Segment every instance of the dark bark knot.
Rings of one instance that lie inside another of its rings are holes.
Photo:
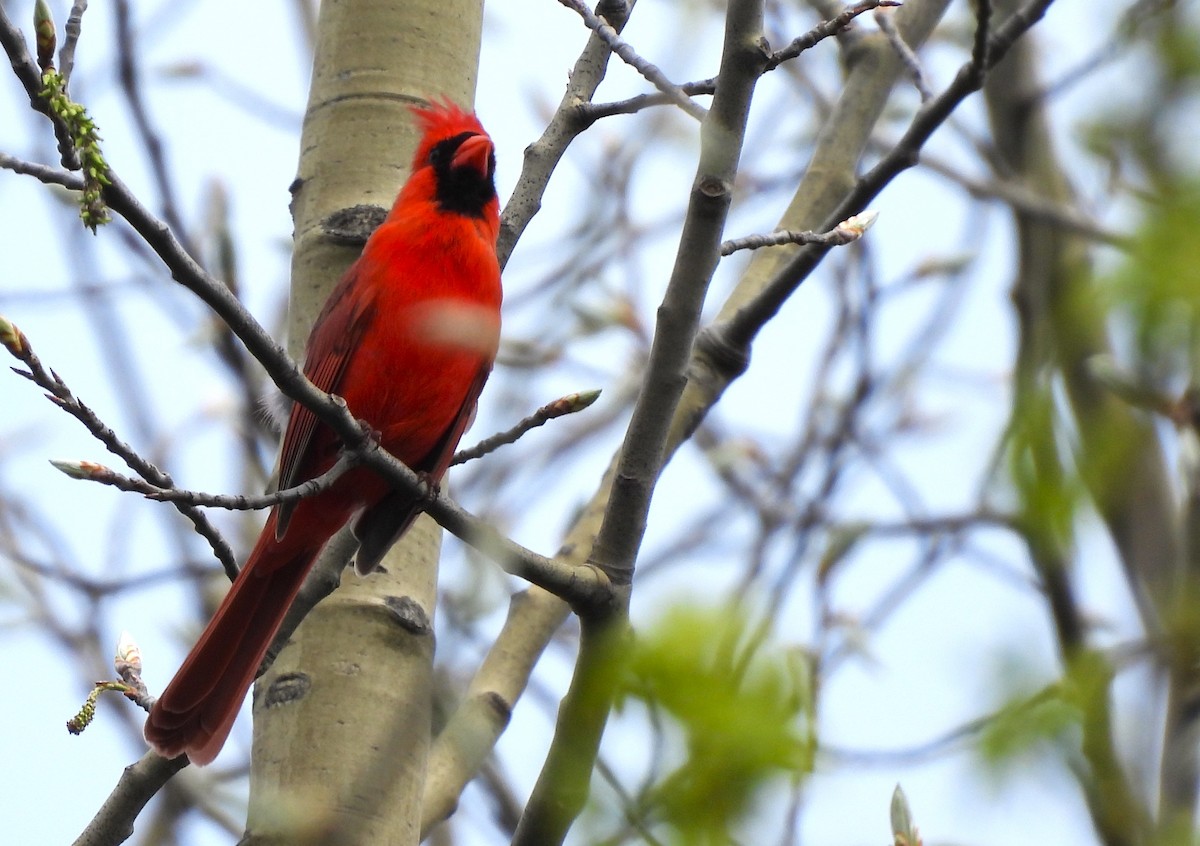
[[[710,367],[730,381],[746,371],[750,362],[750,350],[748,346],[735,344],[719,323],[704,328],[698,334],[694,344],[696,354],[689,366],[689,379],[698,380],[701,374],[696,371],[703,364],[705,359]]]
[[[374,205],[360,204],[333,212],[321,221],[320,227],[323,233],[336,244],[361,247],[378,226],[383,222],[387,215],[387,209]]]
[[[498,693],[493,691],[485,694],[484,699],[486,704],[506,726],[511,718],[511,705]]]
[[[430,621],[423,607],[409,596],[389,596],[384,599],[384,604],[394,617],[396,622],[405,630],[416,635],[431,635],[431,628]]]
[[[707,175],[700,178],[698,186],[699,192],[708,198],[717,199],[727,196],[730,192],[730,186],[728,181],[711,175]]]
[[[308,693],[312,686],[311,678],[305,673],[295,672],[283,674],[273,680],[266,692],[264,699],[264,706],[268,708],[289,704],[303,699]]]

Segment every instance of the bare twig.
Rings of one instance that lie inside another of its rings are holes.
[[[81,33],[82,17],[87,8],[88,0],[75,0],[65,25],[65,39],[59,53],[59,66],[65,84],[69,84],[71,74],[73,70],[75,52]]]
[[[767,234],[747,236],[723,242],[720,246],[720,255],[726,256],[741,250],[752,250],[767,247],[794,244],[818,244],[831,247],[849,244],[861,238],[877,219],[877,213],[867,211],[847,219],[831,230],[821,233],[806,231],[779,230]]]
[[[642,57],[626,42],[620,38],[618,32],[601,18],[591,12],[581,0],[559,0],[559,2],[575,11],[583,20],[586,26],[605,42],[609,49],[656,87],[672,103],[678,106],[696,120],[703,120],[706,109],[693,101],[679,86],[669,80],[659,68]]]
[[[886,7],[899,7],[904,4],[898,0],[863,0],[848,6],[838,15],[820,23],[811,30],[798,37],[783,48],[771,54],[767,62],[764,72],[773,70],[783,63],[795,58],[821,41],[845,31],[857,17],[869,11]]]
[[[168,760],[150,750],[137,762],[127,767],[112,792],[81,834],[74,842],[73,846],[106,846],[123,842],[133,835],[133,822],[144,807],[162,788],[173,775],[189,763],[184,755]]]
[[[0,169],[9,170],[19,174],[31,176],[43,183],[49,185],[58,185],[74,191],[81,191],[85,188],[83,179],[75,173],[39,163],[25,160],[0,152]]]
[[[854,19],[868,11],[883,7],[897,7],[903,4],[897,0],[862,0],[796,38],[785,47],[770,54],[762,73],[774,70],[782,64],[793,59],[822,41],[846,31]],[[635,96],[624,100],[598,104],[584,104],[581,108],[589,123],[602,118],[618,114],[631,114],[648,107],[667,104],[673,102],[672,96],[662,92],[654,92]],[[717,77],[711,77],[706,79],[689,82],[676,86],[684,95],[711,95],[715,92]]]
[[[916,164],[920,150],[932,135],[950,116],[961,102],[981,88],[982,78],[968,61],[943,92],[923,105],[896,146],[862,177],[828,216],[825,228],[832,228],[838,222],[862,211],[897,175]],[[711,328],[719,337],[716,342],[737,349],[745,349],[752,339],[824,257],[829,247],[814,244],[803,247],[775,275],[759,294],[723,324]],[[1001,60],[1015,42],[1043,16],[1054,0],[1032,0],[997,27],[989,39],[988,59],[990,68]]]
[[[51,460],[53,466],[71,478],[95,482],[129,492],[138,493],[152,500],[232,510],[259,510],[313,496],[329,489],[343,474],[357,464],[352,453],[343,453],[328,471],[299,485],[264,495],[234,495],[210,494],[177,488],[162,488],[145,481],[120,474],[103,465],[88,461]]]
[[[552,119],[540,137],[526,149],[521,173],[514,191],[501,216],[501,229],[497,245],[497,254],[501,268],[506,265],[513,248],[528,224],[540,209],[541,201],[550,177],[570,144],[589,124],[583,110],[604,78],[611,49],[598,33],[594,32],[569,74],[569,82]],[[597,5],[597,12],[604,17],[615,32],[621,32],[635,3],[622,0],[601,0]]]
[[[883,9],[876,11],[874,18],[879,28],[885,35],[911,76],[923,103],[932,98],[933,94],[925,75],[918,57],[899,32],[890,13]]]
[[[503,446],[514,443],[526,433],[556,418],[579,412],[589,407],[599,398],[601,391],[594,390],[570,394],[546,404],[508,430],[491,436],[470,448],[458,451],[450,462],[452,467],[481,457]]]
[[[88,407],[76,398],[62,379],[55,373],[46,369],[33,351],[26,336],[14,325],[0,316],[0,343],[16,358],[25,364],[28,370],[13,368],[14,372],[28,379],[47,391],[47,398],[81,422],[108,450],[122,459],[131,469],[159,488],[174,488],[174,483],[170,475],[139,455],[134,449],[124,442]],[[238,569],[235,557],[229,545],[199,509],[183,503],[176,503],[176,508],[192,522],[197,532],[208,541],[214,553],[231,578],[235,577]]]

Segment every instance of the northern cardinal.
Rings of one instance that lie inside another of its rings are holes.
[[[447,102],[412,110],[423,132],[407,180],[388,215],[335,288],[313,326],[303,371],[317,387],[344,398],[350,411],[374,430],[382,446],[414,470],[437,482],[444,474],[490,372],[498,344],[501,297],[500,274],[495,250],[499,227],[499,207],[494,185],[494,146],[476,117]],[[161,754],[170,758],[186,752],[194,764],[209,764],[223,746],[264,655],[316,557],[333,534],[351,520],[360,544],[356,567],[367,573],[421,512],[422,499],[392,489],[383,478],[365,467],[346,472],[327,492],[273,509],[247,562],[180,669],[152,707],[145,728],[145,739]],[[279,488],[293,486],[327,471],[338,457],[341,442],[307,408],[294,404],[282,442]]]

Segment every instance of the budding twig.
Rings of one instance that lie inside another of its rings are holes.
[[[40,70],[44,73],[54,70],[53,58],[57,40],[55,26],[50,8],[46,0],[37,0],[34,11],[34,30],[37,62]]]
[[[154,486],[161,489],[174,489],[175,485],[170,475],[139,455],[133,448],[124,442],[88,407],[78,399],[58,375],[44,366],[34,352],[28,339],[15,325],[0,315],[0,345],[29,369],[12,368],[15,373],[33,382],[45,390],[47,399],[80,421],[108,450],[122,459],[128,466]],[[207,540],[231,579],[235,577],[238,569],[233,552],[226,541],[198,508],[182,502],[175,502],[176,508],[192,522],[197,532]]]
[[[450,463],[454,466],[481,457],[505,445],[513,443],[529,431],[542,425],[552,419],[581,411],[592,405],[601,394],[601,390],[591,390],[567,395],[543,406],[508,430],[488,437],[474,446],[457,452]]]
[[[66,722],[69,733],[76,735],[81,734],[94,719],[97,701],[102,693],[108,691],[119,692],[148,712],[152,704],[153,700],[141,677],[142,663],[140,649],[128,632],[122,632],[114,659],[114,667],[122,681],[97,681],[78,713]]]
[[[772,233],[748,236],[723,242],[720,248],[721,255],[726,256],[741,250],[762,248],[770,246],[816,244],[824,246],[838,246],[847,244],[857,240],[872,226],[878,217],[876,212],[868,210],[849,218],[830,231],[823,233],[807,231],[779,230]]]
[[[108,173],[108,166],[99,147],[100,138],[96,125],[83,106],[71,100],[66,91],[69,68],[61,72],[54,67],[54,52],[57,45],[56,27],[48,4],[43,0],[37,0],[33,16],[37,65],[41,75],[37,93],[48,114],[60,121],[70,139],[83,177],[83,192],[80,215],[85,225],[95,233],[97,227],[111,221],[102,194],[105,187],[111,184]],[[70,37],[62,52],[68,60],[72,60],[74,41]],[[71,22],[78,26],[73,8]]]
[[[328,471],[299,485],[264,495],[209,494],[178,488],[162,488],[144,480],[121,474],[104,465],[89,461],[63,460],[50,460],[53,466],[71,478],[100,483],[128,492],[138,493],[151,500],[180,503],[196,506],[214,507],[230,510],[260,510],[285,502],[293,502],[328,490],[345,472],[358,463],[354,453],[346,451]]]

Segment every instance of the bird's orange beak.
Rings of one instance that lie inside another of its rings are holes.
[[[470,167],[486,178],[489,173],[489,162],[493,152],[493,145],[490,139],[485,135],[476,134],[469,137],[460,144],[452,159],[451,164],[453,168]]]

